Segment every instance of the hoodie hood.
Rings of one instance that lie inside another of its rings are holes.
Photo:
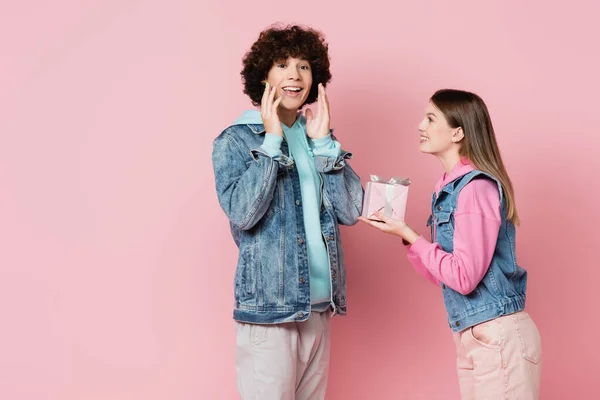
[[[261,114],[259,110],[247,110],[239,117],[235,120],[233,125],[259,124],[263,125]]]

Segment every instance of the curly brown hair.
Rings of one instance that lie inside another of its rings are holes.
[[[310,63],[313,81],[308,97],[303,106],[315,102],[318,96],[318,84],[322,83],[324,87],[331,80],[330,63],[328,52],[328,46],[322,34],[314,29],[295,25],[291,26],[280,26],[274,25],[260,33],[258,40],[252,46],[250,51],[246,53],[243,59],[243,67],[241,74],[244,87],[244,93],[249,96],[254,106],[260,105],[264,89],[263,83],[274,63],[291,57],[305,59]]]

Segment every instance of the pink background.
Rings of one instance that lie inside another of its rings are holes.
[[[435,158],[419,155],[417,126],[429,96],[441,86],[477,91],[489,105],[505,160],[514,181],[523,224],[518,233],[519,262],[530,271],[528,308],[542,332],[544,349],[542,400],[600,398],[598,337],[600,296],[597,253],[600,219],[598,208],[598,72],[599,2],[497,1],[372,1],[358,6],[344,1],[252,2],[107,0],[3,1],[0,7],[0,398],[8,400],[181,399],[236,399],[232,307],[233,278],[236,250],[215,195],[211,159],[212,139],[249,105],[239,85],[240,59],[262,28],[275,21],[307,23],[324,31],[331,45],[333,81],[329,89],[333,122],[342,145],[356,154],[353,165],[365,181],[370,173],[411,176],[412,181],[407,220],[423,231],[431,190],[442,169]],[[349,317],[335,320],[328,399],[458,399],[453,345],[439,290],[410,270],[399,241],[359,226],[342,230],[347,251]]]

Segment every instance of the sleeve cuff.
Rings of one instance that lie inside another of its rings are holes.
[[[284,138],[279,135],[275,134],[266,133],[265,136],[264,141],[261,147],[267,154],[268,156],[273,157],[277,157],[281,155],[281,144]]]
[[[315,156],[322,156],[332,158],[336,158],[340,156],[341,152],[341,147],[340,143],[336,141],[332,138],[331,134],[329,134],[323,138],[317,139],[311,139],[313,147],[313,152]]]
[[[422,254],[426,252],[431,244],[429,241],[428,241],[421,235],[413,244],[408,247],[409,251],[416,254]]]

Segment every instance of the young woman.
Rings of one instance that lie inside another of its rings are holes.
[[[502,161],[487,107],[479,96],[469,92],[457,90],[440,90],[432,96],[419,127],[421,152],[434,155],[440,160],[445,172],[436,185],[432,198],[430,220],[432,243],[419,235],[404,222],[378,215],[382,222],[359,218],[365,222],[386,233],[398,235],[408,247],[408,258],[417,271],[442,289],[449,324],[453,331],[457,352],[457,363],[462,399],[516,399],[538,399],[541,364],[541,340],[535,324],[525,310],[527,272],[517,264],[515,253],[515,226],[519,222],[512,184]]]

